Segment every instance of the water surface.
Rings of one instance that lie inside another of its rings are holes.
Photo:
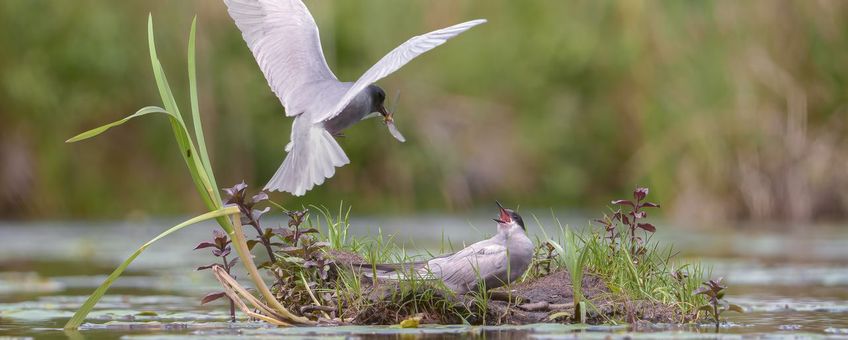
[[[213,224],[204,224],[181,231],[149,248],[114,285],[79,331],[67,332],[60,329],[85,298],[115,266],[146,240],[179,220],[111,223],[2,223],[0,229],[0,336],[85,339],[198,338],[229,338],[237,335],[249,338],[373,336],[387,338],[461,338],[474,337],[499,338],[528,337],[537,338],[608,337],[681,338],[750,337],[791,338],[848,337],[848,235],[843,228],[813,227],[791,229],[803,232],[765,232],[754,229],[733,229],[720,233],[696,232],[660,223],[655,239],[674,246],[686,258],[698,259],[713,267],[713,277],[725,276],[730,286],[727,300],[745,307],[747,314],[728,313],[719,334],[711,327],[656,325],[636,330],[623,326],[537,325],[496,327],[454,326],[430,326],[418,329],[401,329],[394,327],[322,327],[281,329],[250,322],[227,323],[227,311],[223,304],[199,305],[199,300],[205,293],[217,290],[217,283],[208,272],[197,272],[192,269],[213,259],[206,251],[192,251],[194,244],[210,237]],[[486,217],[421,216],[414,218],[365,218],[353,220],[351,232],[357,236],[376,235],[378,228],[412,251],[440,251],[442,235],[456,247],[491,233]],[[530,234],[540,234],[538,227],[532,223],[528,227]],[[584,220],[574,219],[570,224],[583,224]]]

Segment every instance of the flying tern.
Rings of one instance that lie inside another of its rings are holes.
[[[335,168],[350,163],[349,159],[334,138],[347,128],[364,119],[381,115],[391,134],[401,142],[406,141],[394,124],[393,113],[384,108],[386,93],[374,83],[392,73],[413,59],[467,30],[487,21],[483,19],[469,21],[411,38],[387,54],[354,82],[342,82],[331,72],[323,54],[317,26],[310,12],[301,0],[224,0],[229,14],[235,22],[271,88],[285,108],[285,116],[294,118],[290,140],[285,149],[287,157],[264,188],[270,191],[285,191],[299,197],[335,174]]]

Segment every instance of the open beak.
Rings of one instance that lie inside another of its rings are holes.
[[[509,214],[503,206],[497,201],[496,202],[497,206],[498,204],[499,212],[499,218],[493,219],[495,221],[499,223],[509,223],[511,222],[511,218]]]

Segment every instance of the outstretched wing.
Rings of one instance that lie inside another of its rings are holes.
[[[337,80],[327,64],[320,45],[319,31],[311,14],[301,0],[224,0],[229,13],[242,33],[244,39],[255,58],[269,85],[285,107],[287,116],[293,116],[301,113],[299,106],[301,101],[314,100],[314,98],[298,98],[296,90],[311,83],[324,80]]]
[[[318,123],[332,118],[342,111],[355,96],[369,85],[392,73],[416,57],[444,43],[448,40],[473,27],[486,22],[484,18],[459,24],[414,37],[410,39],[387,54],[360,77],[340,100],[313,117],[313,122]]]

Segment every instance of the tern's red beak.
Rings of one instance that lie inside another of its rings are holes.
[[[493,220],[500,223],[509,223],[512,221],[510,215],[506,210],[500,203],[496,201],[497,206],[498,204],[499,212],[499,218]]]

